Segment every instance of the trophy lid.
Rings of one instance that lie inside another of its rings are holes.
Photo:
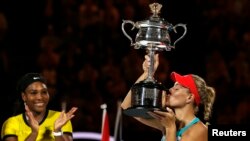
[[[140,27],[154,27],[163,28],[167,28],[172,25],[170,24],[162,18],[159,16],[162,6],[161,4],[157,3],[151,3],[153,4],[149,4],[149,8],[150,8],[152,14],[148,20],[141,21],[137,22],[137,25]]]
[[[152,17],[159,17],[159,15],[157,14],[159,14],[162,7],[162,5],[158,3],[151,3],[153,4],[149,4],[149,5],[151,12],[152,13],[153,13]]]

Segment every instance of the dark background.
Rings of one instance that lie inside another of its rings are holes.
[[[49,81],[51,100],[49,107],[56,110],[60,110],[61,101],[66,101],[69,109],[72,105],[79,107],[76,117],[72,120],[75,131],[86,131],[101,132],[101,117],[102,111],[99,106],[103,103],[107,103],[110,120],[111,134],[113,133],[117,108],[116,103],[124,98],[127,92],[142,72],[141,66],[145,50],[136,50],[130,46],[130,42],[123,34],[121,28],[122,20],[140,21],[148,19],[151,14],[147,4],[154,2],[162,3],[161,17],[173,25],[180,23],[187,24],[187,34],[181,41],[176,44],[176,48],[167,52],[161,52],[160,67],[155,77],[169,87],[171,83],[168,77],[171,71],[176,71],[182,74],[194,73],[203,77],[209,85],[216,88],[217,95],[211,119],[211,124],[249,124],[249,102],[250,71],[249,67],[250,35],[250,20],[249,1],[245,0],[238,1],[226,0],[215,1],[211,0],[191,0],[187,1],[177,0],[161,0],[157,1],[147,0],[112,0],[99,1],[95,0],[41,0],[37,1],[27,0],[22,1],[16,0],[0,0],[0,81],[1,95],[0,99],[1,109],[0,124],[9,117],[22,111],[22,103],[19,96],[16,92],[16,81],[26,72],[39,72],[44,74]],[[136,121],[132,118],[124,115],[122,119],[123,125],[123,140],[160,140],[161,133]],[[134,40],[136,30],[130,31],[128,28],[127,32]],[[178,28],[178,35],[173,35],[172,42],[181,34],[182,30]]]

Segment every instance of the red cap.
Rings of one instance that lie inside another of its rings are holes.
[[[183,86],[189,88],[192,94],[193,94],[195,98],[195,102],[198,106],[200,103],[200,96],[199,96],[197,88],[193,78],[191,74],[185,75],[183,76],[175,72],[172,72],[171,75],[171,79],[176,82],[177,82]]]

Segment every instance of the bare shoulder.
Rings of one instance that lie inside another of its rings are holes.
[[[197,122],[197,124],[194,124],[193,128],[194,126],[194,130],[196,130],[200,132],[207,133],[208,132],[208,128],[204,123],[200,121],[201,122]]]
[[[195,124],[186,131],[186,133],[184,133],[182,137],[182,141],[207,141],[208,139],[208,128],[205,124],[201,122],[198,122]]]

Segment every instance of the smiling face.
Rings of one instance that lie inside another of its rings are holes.
[[[45,84],[39,81],[35,82],[34,82],[29,85],[28,86],[22,94],[22,98],[25,103],[26,103],[29,108],[33,113],[37,113],[38,114],[46,111],[46,108],[48,104],[49,100],[49,95],[47,87]]]
[[[169,89],[169,93],[166,99],[166,104],[167,106],[175,108],[176,107],[182,107],[191,102],[192,101],[192,97],[193,97],[188,88],[184,87],[177,82],[176,82],[173,87]]]

